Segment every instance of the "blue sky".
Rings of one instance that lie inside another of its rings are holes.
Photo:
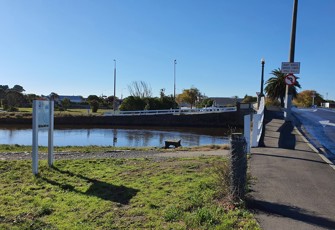
[[[144,81],[151,85],[154,96],[158,96],[160,89],[165,88],[167,94],[173,94],[173,60],[177,59],[176,72],[176,90],[178,94],[184,89],[194,86],[209,97],[254,95],[260,88],[261,66],[260,61],[263,56],[265,60],[265,80],[269,79],[271,70],[281,67],[281,62],[288,62],[293,0],[144,0],[0,0],[0,85],[7,85],[11,87],[18,84],[24,87],[27,93],[48,94],[55,92],[61,95],[113,95],[113,80],[114,58],[117,62],[117,73],[116,96],[128,96],[128,85],[135,81]],[[335,0],[299,0],[295,61],[301,61],[300,82],[303,90],[314,89],[329,99],[335,99],[334,81],[335,75],[335,16]]]

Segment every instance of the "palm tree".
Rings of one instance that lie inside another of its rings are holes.
[[[276,100],[280,99],[281,107],[284,107],[284,101],[286,89],[285,78],[287,74],[281,72],[279,68],[274,70],[270,73],[275,76],[268,79],[265,84],[266,84],[265,91],[268,97],[274,100]],[[300,84],[297,80],[294,85],[289,87],[290,92],[294,99],[297,95],[297,88],[301,88]]]

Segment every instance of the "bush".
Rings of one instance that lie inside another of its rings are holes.
[[[146,102],[142,99],[139,97],[130,96],[126,98],[125,98],[120,106],[120,108],[119,109],[123,111],[130,111],[143,110],[145,108],[146,104]]]
[[[99,102],[97,100],[93,100],[89,102],[92,112],[95,113],[98,111],[99,106]]]

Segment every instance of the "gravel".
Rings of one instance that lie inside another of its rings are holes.
[[[54,156],[56,160],[59,159],[96,159],[119,158],[177,158],[190,157],[213,156],[229,156],[229,150],[221,150],[183,151],[172,151],[164,152],[151,150],[149,151],[120,150],[115,151],[98,152],[90,153],[66,152],[54,152]],[[11,152],[12,153],[0,153],[0,160],[32,160],[31,152],[19,152],[15,153]],[[47,159],[47,153],[43,152],[39,152],[39,159]]]

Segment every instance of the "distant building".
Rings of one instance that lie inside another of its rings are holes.
[[[211,100],[213,100],[213,107],[219,107],[234,106],[237,104],[235,103],[240,103],[244,100],[241,98],[225,97],[210,97]]]
[[[321,103],[321,107],[328,108],[335,108],[335,103],[327,102],[323,103]]]
[[[69,102],[76,103],[81,103],[85,101],[83,97],[81,96],[73,96],[59,95],[58,99],[55,100],[60,102],[66,98],[67,98],[71,101]]]

